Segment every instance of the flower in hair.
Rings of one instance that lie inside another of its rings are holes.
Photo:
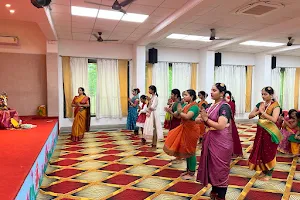
[[[269,87],[266,89],[271,90],[271,88]]]
[[[221,83],[220,86],[224,87],[226,85],[223,83]]]

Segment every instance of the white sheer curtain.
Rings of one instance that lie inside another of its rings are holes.
[[[220,82],[225,84],[227,88],[227,90],[230,90],[235,100],[236,108],[236,113],[245,113],[245,108],[246,88],[246,67],[244,66],[226,65],[222,65],[224,66],[216,67],[215,70],[215,82]]]
[[[88,96],[89,94],[88,81],[88,59],[86,58],[81,58],[71,57],[70,60],[70,65],[72,76],[72,92],[73,96],[76,96],[78,93],[78,89],[79,87],[83,87],[85,90],[85,92]]]
[[[181,92],[191,88],[191,64],[189,63],[172,63],[172,87],[175,88],[179,89]]]
[[[285,68],[284,77],[283,95],[283,102],[282,109],[285,110],[293,109],[294,107],[294,98],[295,98],[294,94],[295,84],[295,80],[296,68]]]
[[[165,113],[164,108],[166,105],[168,101],[169,95],[170,92],[168,91],[169,73],[169,63],[167,62],[159,62],[155,64],[154,64],[153,68],[152,77],[152,84],[156,86],[157,88],[159,102],[158,103],[158,110],[160,115],[164,115]]]
[[[107,59],[97,59],[97,82],[96,115],[97,118],[121,118],[122,114],[121,108],[120,93],[119,81],[118,62],[117,60]]]
[[[281,102],[281,81],[282,83],[281,76],[281,68],[277,67],[278,68],[272,69],[271,74],[271,86],[274,90],[275,92],[275,96],[274,96],[277,101],[280,102]]]

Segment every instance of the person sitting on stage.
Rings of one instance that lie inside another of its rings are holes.
[[[17,111],[8,107],[8,102],[7,104],[8,98],[7,94],[6,92],[2,92],[0,95],[0,129],[6,129],[14,127],[16,128],[19,127],[19,122],[20,120]]]

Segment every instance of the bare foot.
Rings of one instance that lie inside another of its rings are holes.
[[[268,181],[273,177],[269,176],[267,176],[267,175],[263,177],[258,180],[264,181]]]
[[[188,172],[186,175],[180,177],[184,180],[191,180],[195,178],[195,176],[194,175],[190,175]]]
[[[261,173],[257,178],[260,179],[265,177],[267,175],[262,172]]]

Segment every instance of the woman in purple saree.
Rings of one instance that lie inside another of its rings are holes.
[[[230,167],[230,163],[232,156],[233,150],[232,127],[231,129],[230,121],[232,117],[231,109],[224,99],[226,88],[225,84],[221,83],[216,83],[211,90],[211,96],[215,103],[209,107],[206,111],[203,108],[197,120],[204,122],[206,126],[206,132],[203,138],[202,149],[198,171],[197,180],[206,186],[210,183],[212,186],[212,190],[210,195],[211,199],[216,199],[220,200],[225,199],[226,194],[228,185]]]

